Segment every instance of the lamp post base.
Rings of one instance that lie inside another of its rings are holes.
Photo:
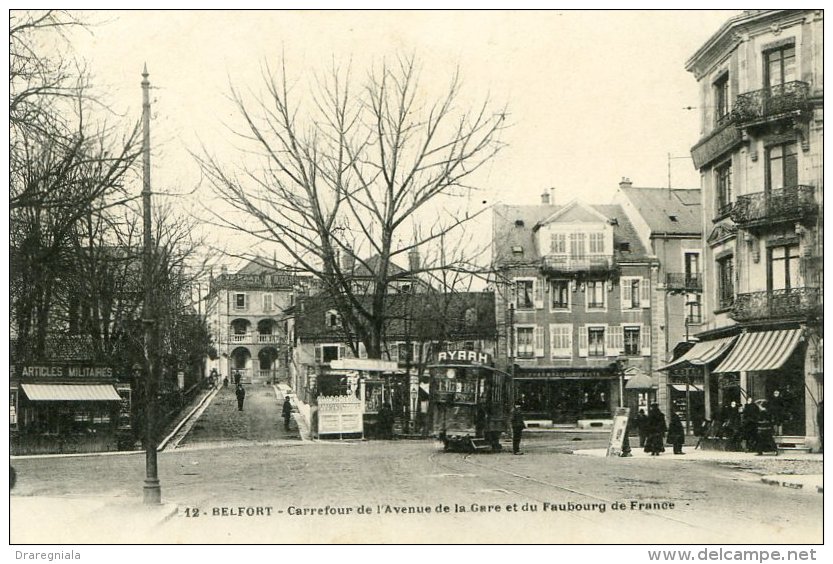
[[[143,500],[145,505],[157,505],[161,504],[161,487],[158,479],[152,478],[147,478],[145,481],[143,491]]]

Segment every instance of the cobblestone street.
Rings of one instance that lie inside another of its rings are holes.
[[[300,439],[296,423],[292,419],[289,432],[284,430],[284,424],[281,414],[282,396],[271,386],[245,386],[246,394],[243,411],[238,411],[236,398],[233,386],[220,388],[205,410],[179,445],[180,448],[209,443],[237,443],[241,441],[261,442]]]

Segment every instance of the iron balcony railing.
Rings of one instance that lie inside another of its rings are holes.
[[[799,185],[780,189],[738,196],[737,200],[731,214],[733,221],[741,227],[746,227],[758,223],[769,223],[787,221],[797,221],[813,215],[818,211],[818,205],[815,200],[813,186]]]
[[[820,289],[815,287],[802,287],[738,294],[735,300],[731,317],[738,321],[751,321],[765,319],[802,318],[820,316],[822,307],[821,294]]]
[[[543,257],[542,262],[543,269],[551,271],[564,272],[606,271],[612,268],[612,256],[608,255],[583,255],[561,254],[552,254]]]
[[[697,291],[701,291],[703,286],[702,283],[702,275],[699,273],[666,273],[666,283],[667,289],[672,290]]]
[[[808,106],[809,84],[801,81],[793,81],[741,94],[737,96],[732,112],[734,121],[740,126],[751,123],[779,117],[783,115],[806,110]]]

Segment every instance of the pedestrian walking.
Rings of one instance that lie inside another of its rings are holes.
[[[290,427],[290,421],[292,412],[292,408],[289,397],[290,396],[286,395],[284,401],[282,408],[282,414],[284,421],[284,427],[285,431],[289,431]]]
[[[241,374],[239,370],[236,370],[234,374],[234,383],[236,387],[241,385]]]
[[[238,407],[238,411],[243,411],[244,400],[245,398],[246,392],[242,385],[238,384],[236,388],[236,393]]]
[[[223,379],[223,387],[226,388],[228,387],[229,381],[227,376],[224,376]]]
[[[774,428],[773,417],[770,411],[767,407],[767,400],[760,400],[758,403],[758,411],[756,419],[756,429],[757,433],[755,443],[757,452],[757,456],[761,456],[765,452],[774,452],[778,455],[777,446],[774,439]]]
[[[685,439],[685,431],[680,417],[676,412],[672,412],[670,423],[668,427],[667,442],[673,446],[673,454],[678,455],[685,454],[682,449]]]
[[[664,414],[661,411],[657,403],[652,403],[649,409],[648,418],[646,426],[646,441],[644,451],[649,453],[653,456],[658,456],[665,451],[664,446],[664,438],[667,427]]]
[[[523,431],[526,427],[522,411],[520,405],[516,405],[513,411],[511,420],[512,432],[513,455],[521,455],[524,453],[520,449],[520,445]]]
[[[644,449],[646,438],[646,430],[647,416],[644,409],[639,409],[636,418],[636,423],[639,440],[639,447]]]

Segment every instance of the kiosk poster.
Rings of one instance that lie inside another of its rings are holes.
[[[626,407],[619,407],[614,411],[613,423],[610,435],[607,451],[607,457],[621,456],[625,436],[627,429],[630,409]]]

